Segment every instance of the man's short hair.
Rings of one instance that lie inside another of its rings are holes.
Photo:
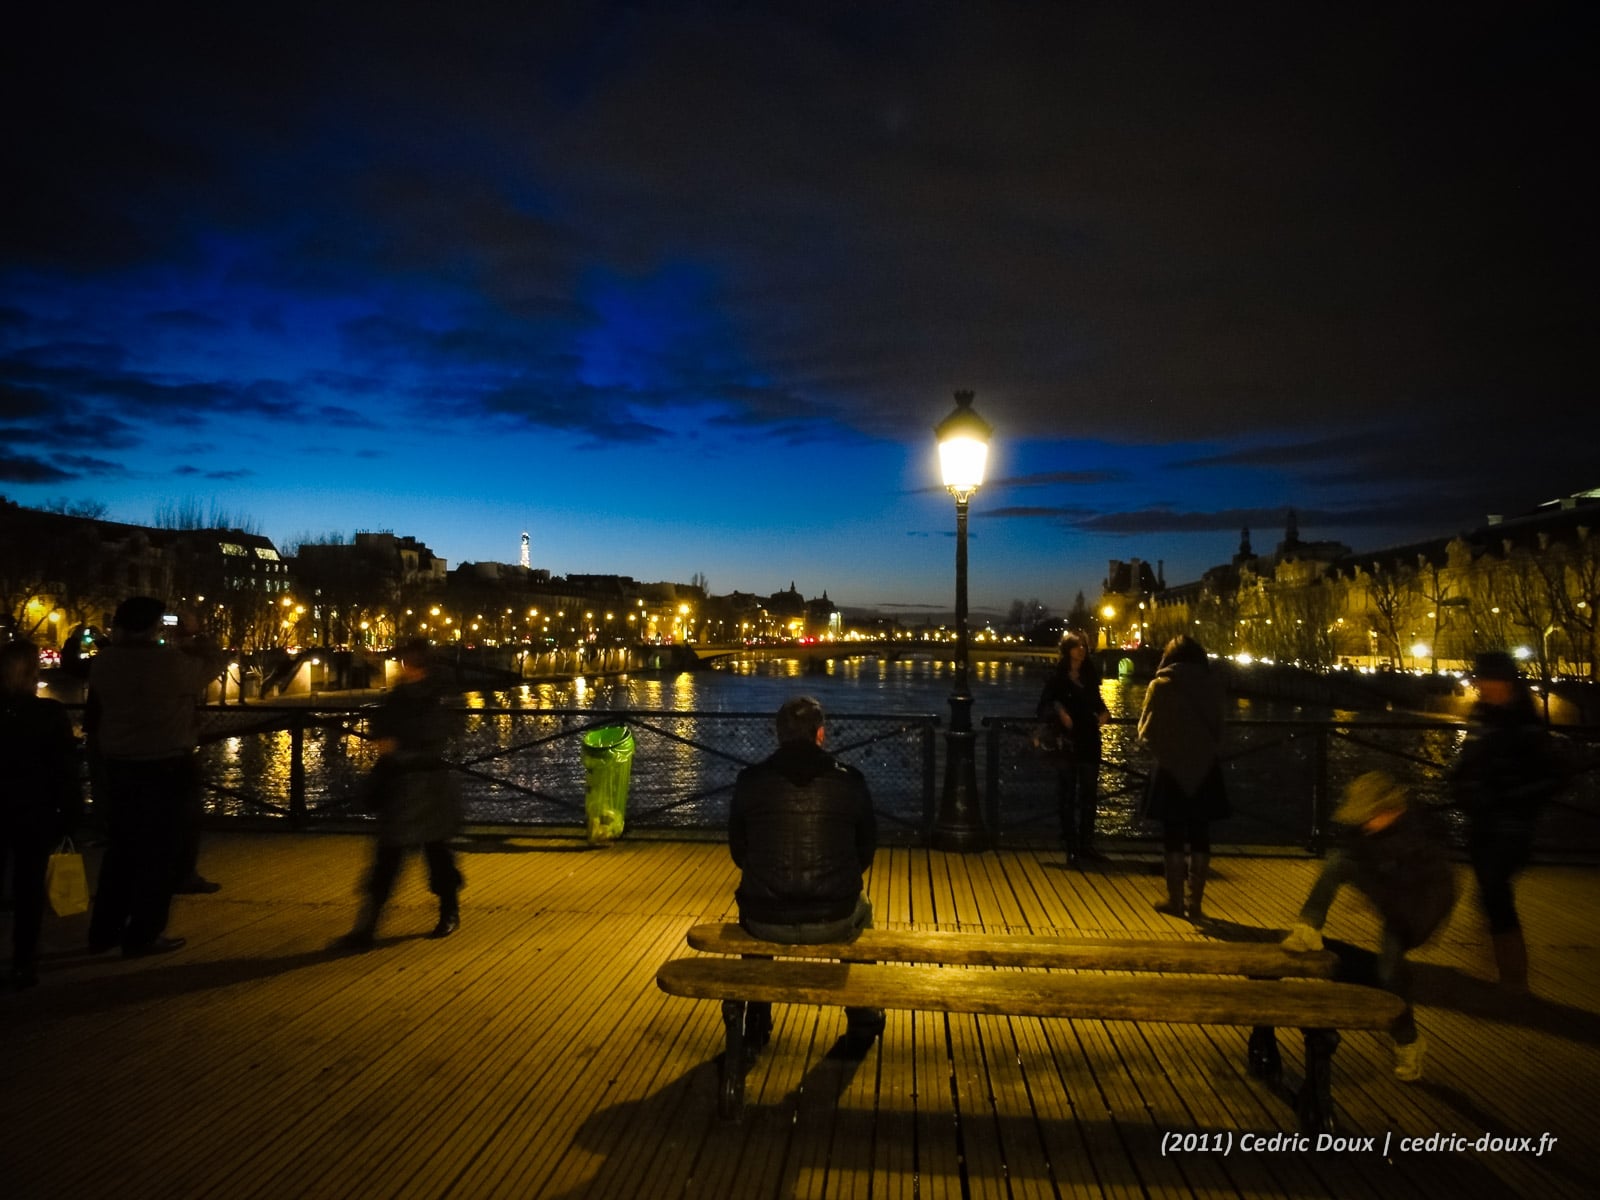
[[[426,638],[412,637],[401,642],[395,649],[395,656],[403,666],[412,668],[425,669],[430,665],[432,654],[432,645]]]
[[[817,731],[823,728],[824,716],[822,707],[816,699],[808,696],[799,696],[786,701],[779,709],[776,718],[777,737],[781,745],[792,742],[815,742]]]
[[[159,627],[166,610],[166,603],[158,598],[147,596],[135,596],[124,599],[116,608],[112,623],[113,630],[135,635],[148,633]]]

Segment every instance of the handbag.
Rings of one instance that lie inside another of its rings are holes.
[[[1029,740],[1030,748],[1046,763],[1059,769],[1072,765],[1076,758],[1075,747],[1071,735],[1056,722],[1040,722],[1031,734]]]
[[[64,838],[59,847],[49,856],[46,873],[46,895],[52,910],[57,916],[66,917],[86,912],[89,907],[89,895],[83,859],[70,838]]]

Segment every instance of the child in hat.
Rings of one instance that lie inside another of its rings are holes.
[[[1455,883],[1442,838],[1410,803],[1406,790],[1385,772],[1373,771],[1354,779],[1332,818],[1348,831],[1341,848],[1331,853],[1300,911],[1296,924],[1281,944],[1294,951],[1322,950],[1321,929],[1337,892],[1346,883],[1351,883],[1373,903],[1383,923],[1377,954],[1335,941],[1328,945],[1340,958],[1340,979],[1382,987],[1399,996],[1407,1006],[1390,1030],[1395,1046],[1395,1076],[1404,1081],[1421,1079],[1424,1044],[1414,1021],[1407,953],[1426,942],[1443,924],[1455,901]]]

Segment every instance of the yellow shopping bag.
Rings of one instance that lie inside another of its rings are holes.
[[[89,895],[82,855],[76,851],[71,839],[67,837],[49,858],[46,876],[46,892],[52,911],[63,917],[75,915],[88,911]]]

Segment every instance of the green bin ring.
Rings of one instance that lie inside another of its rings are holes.
[[[584,758],[602,756],[613,759],[631,758],[633,743],[631,732],[626,725],[613,725],[588,730],[582,736]]]

